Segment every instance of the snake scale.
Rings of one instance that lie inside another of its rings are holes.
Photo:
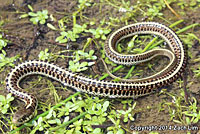
[[[114,62],[118,64],[129,65],[135,65],[141,63],[146,62],[157,56],[162,55],[167,56],[170,60],[169,65],[158,73],[148,77],[139,79],[134,79],[130,81],[122,81],[118,82],[93,79],[86,76],[68,71],[61,68],[53,64],[42,61],[33,60],[22,63],[17,66],[10,72],[6,78],[6,89],[10,92],[16,97],[20,99],[25,102],[25,107],[21,108],[14,114],[13,121],[14,123],[19,124],[26,122],[32,118],[37,107],[37,100],[35,96],[31,94],[24,91],[19,85],[20,81],[25,77],[29,75],[42,75],[53,79],[60,82],[64,85],[86,93],[113,98],[131,98],[145,95],[150,93],[154,90],[163,86],[168,85],[176,80],[180,76],[184,69],[186,65],[186,57],[184,49],[182,43],[179,38],[173,30],[162,24],[155,22],[141,22],[139,23],[131,24],[123,27],[115,31],[108,36],[105,42],[104,49],[107,57]],[[159,48],[150,50],[144,53],[131,55],[130,53],[126,55],[118,53],[115,49],[115,45],[120,41],[125,38],[138,34],[150,34],[159,36],[166,41],[171,50]]]

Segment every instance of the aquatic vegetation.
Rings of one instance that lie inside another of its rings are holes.
[[[80,72],[88,69],[88,67],[93,65],[96,63],[94,62],[90,61],[92,62],[87,61],[79,63],[81,62],[79,61],[83,59],[90,60],[96,60],[97,58],[98,57],[92,54],[94,54],[94,50],[90,50],[89,53],[85,52],[81,50],[79,50],[75,52],[75,58],[74,60],[70,60],[69,63],[69,69],[73,72]]]
[[[0,95],[0,110],[2,114],[3,114],[7,113],[8,109],[8,107],[9,109],[11,104],[9,103],[14,100],[14,97],[11,96],[11,94],[7,94],[7,96],[6,97],[2,95]]]
[[[185,95],[183,90],[182,89],[180,95],[173,94],[166,91],[167,90],[163,90],[162,89],[161,94],[165,94],[169,95],[172,99],[172,101],[170,102],[162,102],[160,105],[160,111],[161,111],[167,108],[169,110],[170,120],[171,120],[179,124],[182,124],[187,126],[190,125],[197,123],[199,120],[199,113],[200,109],[197,105],[197,101],[193,96],[189,101],[190,105],[188,107],[187,104],[185,101]]]
[[[33,9],[29,4],[28,7],[31,11],[22,15],[21,14],[21,18],[23,18],[30,17],[30,21],[34,24],[37,25],[38,23],[41,24],[45,24],[47,19],[49,18],[48,14],[48,10],[37,11],[36,14]]]

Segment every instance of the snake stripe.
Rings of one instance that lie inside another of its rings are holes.
[[[128,65],[132,65],[142,63],[148,61],[157,56],[162,55],[169,57],[170,61],[171,61],[169,65],[158,73],[152,76],[146,78],[136,79],[131,81],[122,81],[118,82],[93,79],[61,68],[56,65],[42,61],[38,61],[34,60],[25,62],[20,64],[13,69],[8,75],[6,79],[6,86],[7,90],[17,97],[24,101],[26,104],[24,108],[16,112],[13,118],[13,123],[20,124],[25,122],[31,118],[37,106],[37,100],[35,96],[23,91],[23,90],[19,85],[20,81],[25,77],[29,75],[42,75],[53,79],[60,82],[64,85],[72,88],[78,91],[84,92],[89,94],[103,96],[113,98],[131,98],[145,95],[150,93],[154,90],[158,88],[169,84],[173,82],[180,76],[184,69],[186,65],[186,57],[183,46],[180,40],[176,34],[171,29],[164,25],[154,22],[142,22],[129,25],[121,28],[110,34],[105,42],[104,48],[107,56],[114,62],[118,64]],[[149,34],[158,35],[166,41],[169,46],[171,50],[161,49],[160,48],[156,49],[150,50],[141,54],[127,55],[121,54],[115,51],[115,45],[120,41],[125,38],[132,36],[137,34]],[[22,114],[20,113],[25,112]]]

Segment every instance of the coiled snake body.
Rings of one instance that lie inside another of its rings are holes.
[[[158,88],[169,84],[175,81],[179,77],[183,70],[186,64],[186,58],[183,46],[180,40],[176,34],[171,29],[164,25],[154,22],[142,22],[129,25],[121,28],[109,35],[105,43],[104,48],[107,56],[114,62],[119,64],[128,65],[138,64],[144,62],[148,61],[155,57],[155,56],[162,55],[169,57],[170,61],[169,65],[157,74],[145,78],[123,81],[119,82],[99,80],[94,79],[78,74],[67,71],[53,64],[48,63],[43,61],[28,61],[21,64],[15,67],[8,75],[6,79],[6,86],[7,90],[17,97],[25,102],[25,107],[20,109],[15,113],[13,118],[13,122],[17,124],[21,124],[31,119],[35,110],[37,106],[37,101],[36,97],[26,92],[19,86],[19,82],[26,76],[36,74],[46,76],[56,80],[67,86],[71,87],[79,91],[95,95],[111,97],[112,98],[124,98],[135,97],[145,95],[150,93],[154,90]],[[141,54],[129,55],[120,54],[114,50],[114,46],[121,40],[128,37],[132,36],[138,34],[149,34],[158,35],[166,41],[169,46],[171,50],[163,49],[155,49],[145,52]]]

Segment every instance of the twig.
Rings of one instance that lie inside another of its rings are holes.
[[[164,0],[164,1],[166,5],[174,15],[180,19],[181,19],[180,15],[173,10],[166,0]]]

